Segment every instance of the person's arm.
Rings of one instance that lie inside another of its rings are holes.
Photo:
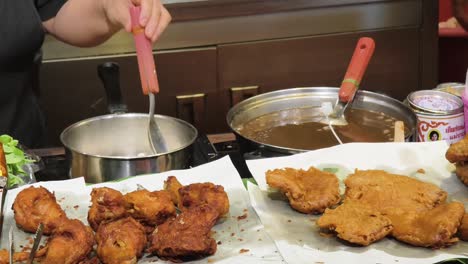
[[[467,31],[468,31],[468,13],[465,12],[465,8],[468,4],[468,0],[452,0],[453,15],[457,20],[460,25]]]
[[[141,5],[141,12],[140,23],[145,29],[146,36],[155,42],[170,22],[171,18],[170,14],[164,7],[159,0],[69,0],[61,7],[56,16],[44,22],[43,25],[46,31],[62,41],[75,46],[86,47],[98,45],[106,40],[116,32],[122,28],[129,32],[131,31],[131,24],[129,8],[132,4],[137,5]]]

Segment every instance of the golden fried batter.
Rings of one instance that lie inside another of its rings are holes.
[[[164,190],[168,191],[170,193],[171,197],[172,200],[175,205],[177,205],[181,204],[179,192],[179,189],[183,187],[181,183],[179,182],[175,176],[169,176],[165,182],[164,180]]]
[[[335,231],[338,237],[349,242],[360,245],[366,246],[383,238],[389,234],[394,229],[389,218],[374,210],[370,207],[358,202],[352,201],[348,201],[339,206],[335,209],[326,209],[324,214],[318,219],[317,224],[320,228]]]
[[[456,163],[456,174],[458,178],[462,181],[462,183],[468,186],[468,161],[461,161]]]
[[[270,187],[277,188],[286,195],[292,208],[302,213],[322,213],[326,208],[336,204],[340,201],[339,186],[338,178],[332,173],[321,171],[311,166],[307,171],[300,169],[286,168],[282,169],[268,170],[266,173],[266,181]]]
[[[172,261],[184,261],[191,260],[214,254],[217,248],[216,242],[211,236],[211,229],[214,225],[219,215],[217,210],[206,204],[188,208],[176,217],[170,219],[164,223],[158,226],[152,234],[151,243],[148,251],[156,255],[161,258],[168,259]]]
[[[179,193],[181,202],[181,206],[178,208],[182,210],[206,204],[207,204],[218,212],[220,218],[225,215],[229,212],[229,200],[227,194],[224,190],[223,186],[219,185],[215,185],[209,182],[204,183],[195,183],[188,185],[184,186],[179,189]]]
[[[94,236],[90,227],[85,225],[80,221],[76,219],[66,219],[55,229],[44,248],[38,251],[36,255],[44,255],[44,256],[40,263],[43,264],[75,264],[79,263],[87,258],[88,254],[92,251],[94,243]]]
[[[391,218],[391,214],[409,211],[425,211],[445,202],[447,193],[435,185],[430,183],[423,182],[416,179],[405,176],[388,173],[382,170],[356,170],[354,174],[350,175],[345,181],[346,189],[345,195],[347,200],[356,200],[367,204]]]
[[[446,158],[449,162],[454,163],[461,161],[468,161],[468,133],[463,139],[450,145],[445,155]]]
[[[128,211],[133,218],[137,220],[144,225],[153,227],[157,225],[161,224],[165,221],[170,217],[175,216],[176,210],[174,205],[171,199],[170,193],[166,191],[157,191],[151,192],[147,190],[138,190],[125,194],[124,197],[127,203]]]
[[[126,217],[115,221],[114,222],[104,223],[100,225],[96,234],[97,248],[97,253],[100,260],[105,264],[130,264],[137,263],[137,259],[142,256],[143,250],[146,245],[147,240],[144,228],[139,222],[130,217]]]
[[[55,195],[51,193],[46,189],[42,187],[36,188],[32,186],[19,192],[13,204],[12,208],[14,211],[14,217],[17,225],[25,231],[34,233],[41,222],[44,224],[43,234],[47,235],[51,234],[55,228],[61,224],[61,222],[66,220],[67,218],[65,213],[56,201]]]
[[[110,188],[104,187],[99,188],[93,188],[91,195],[91,202],[92,204],[88,212],[88,222],[95,232],[97,230],[101,222],[106,222],[116,220],[127,216],[127,204],[124,198],[123,194],[116,190]]]
[[[384,171],[377,170],[357,171],[345,180],[346,190],[346,195],[345,202],[352,201],[358,202],[370,207],[377,212],[381,213],[389,218],[394,227],[391,235],[401,241],[417,246],[438,248],[450,245],[458,240],[453,237],[457,230],[464,212],[464,208],[462,204],[457,202],[445,204],[447,193],[431,183],[426,183],[410,177],[388,173]]]
[[[394,228],[392,234],[396,239],[415,246],[439,248],[451,245],[459,240],[455,236],[464,214],[464,205],[458,202],[453,202],[446,204],[440,205],[434,208],[424,212],[409,211],[404,214],[394,215],[391,217]]]
[[[15,263],[19,262],[23,262],[27,260],[29,256],[29,252],[23,251],[25,252],[15,252],[13,255],[13,262]],[[0,252],[0,264],[8,264],[9,262],[9,252],[5,249],[1,249]],[[37,254],[36,255],[37,257]]]
[[[213,184],[209,182],[203,183],[195,183],[184,186],[173,176],[169,176],[164,184],[164,189],[170,193],[172,200],[180,210],[183,210],[201,205],[207,204],[218,211],[220,217],[225,216],[229,211],[229,199],[226,192],[224,190],[223,186]]]
[[[458,235],[460,239],[464,241],[468,241],[468,214],[465,213],[463,217],[460,225],[458,229]]]
[[[9,254],[8,254],[9,252],[5,249],[1,249],[0,252],[0,264],[8,264],[9,262]]]

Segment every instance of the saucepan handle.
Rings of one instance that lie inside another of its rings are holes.
[[[339,97],[340,101],[344,102],[348,102],[352,100],[359,86],[363,76],[367,68],[369,62],[373,54],[375,47],[375,43],[373,39],[368,37],[364,37],[359,39],[350,62],[339,92]]]
[[[106,62],[99,65],[98,68],[98,74],[103,84],[106,93],[107,101],[108,112],[112,114],[117,113],[126,113],[128,110],[126,105],[123,101],[120,87],[120,83],[119,64],[112,62]]]

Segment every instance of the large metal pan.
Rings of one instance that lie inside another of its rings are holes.
[[[106,89],[110,114],[91,118],[78,122],[68,127],[61,133],[60,138],[66,150],[67,159],[70,166],[70,178],[84,176],[86,182],[96,183],[120,179],[135,175],[187,168],[190,166],[192,158],[192,146],[198,135],[197,129],[185,121],[172,117],[157,115],[155,117],[169,150],[165,153],[154,154],[150,146],[147,135],[148,123],[148,114],[132,113],[125,113],[126,107],[121,100],[120,88],[118,84],[118,65],[110,63],[99,66],[99,73]]]
[[[236,135],[241,147],[242,152],[246,152],[258,150],[265,150],[278,153],[289,154],[298,153],[310,150],[311,149],[295,149],[282,146],[266,144],[247,137],[240,132],[240,128],[247,122],[261,116],[280,111],[288,113],[287,116],[278,115],[278,120],[274,120],[271,125],[281,125],[295,123],[306,120],[309,118],[315,119],[320,113],[320,108],[323,102],[335,103],[338,96],[339,88],[331,87],[307,87],[305,88],[293,88],[266,93],[255,96],[243,101],[231,108],[227,115],[227,122],[231,129]],[[384,113],[388,115],[404,122],[409,132],[405,134],[406,141],[413,141],[416,134],[416,125],[417,119],[413,111],[401,102],[388,96],[381,94],[363,90],[358,91],[350,108],[362,109]],[[300,109],[307,109],[307,111],[300,111]]]

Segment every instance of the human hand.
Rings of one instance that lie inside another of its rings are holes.
[[[111,24],[117,27],[123,27],[127,32],[131,32],[131,20],[129,8],[133,5],[141,6],[141,13],[139,21],[141,26],[145,28],[145,34],[147,38],[154,42],[158,39],[171,20],[171,16],[167,10],[162,4],[160,0],[102,0],[104,13],[105,13],[108,20]]]

